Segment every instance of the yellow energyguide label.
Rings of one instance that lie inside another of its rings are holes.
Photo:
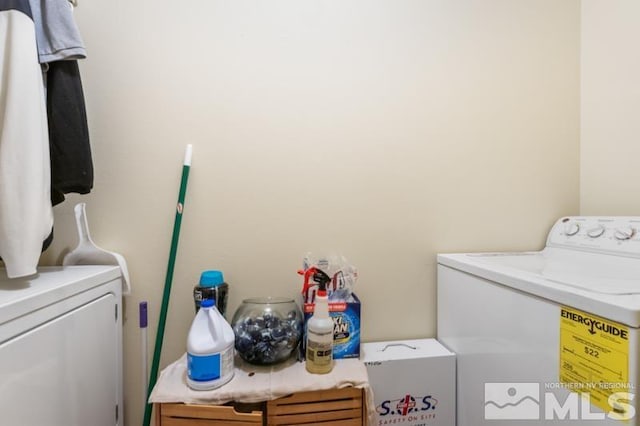
[[[588,392],[591,403],[606,412],[610,412],[612,407],[609,401],[609,396],[617,392],[632,392],[629,382],[629,330],[627,326],[578,310],[562,306],[561,310],[560,325],[560,368],[559,377],[561,384],[576,392]]]

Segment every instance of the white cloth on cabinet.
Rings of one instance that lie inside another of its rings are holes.
[[[13,278],[31,275],[37,272],[37,265],[41,254],[43,242],[51,232],[53,221],[53,214],[50,196],[50,164],[47,119],[44,89],[40,65],[38,61],[34,24],[29,14],[28,0],[7,2],[13,8],[0,11],[0,255],[3,259],[8,277]]]

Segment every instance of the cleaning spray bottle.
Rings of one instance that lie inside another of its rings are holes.
[[[331,279],[328,275],[319,269],[312,267],[313,271],[313,280],[318,283],[318,290],[315,297],[315,303],[313,315],[307,322],[306,339],[306,368],[310,373],[319,374],[325,374],[330,372],[333,367],[333,321],[329,315],[328,300],[326,288]]]

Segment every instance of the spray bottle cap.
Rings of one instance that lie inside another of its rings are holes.
[[[201,308],[209,308],[214,306],[215,304],[215,300],[213,299],[203,299],[200,304]]]
[[[326,290],[327,284],[331,282],[331,278],[324,272],[315,266],[312,266],[305,270],[297,270],[298,274],[304,275],[304,283],[302,293],[307,298],[308,290],[312,285],[308,282],[312,280],[318,284],[319,288],[317,295],[320,296],[326,296]],[[311,300],[306,300],[306,302],[311,302]]]
[[[319,288],[317,294],[319,296],[325,296],[327,295],[326,291],[327,285],[332,279],[323,271],[319,269],[314,267],[313,270],[312,280],[319,284]]]

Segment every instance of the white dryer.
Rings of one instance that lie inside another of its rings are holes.
[[[549,233],[545,249],[537,252],[438,254],[438,293],[437,338],[457,355],[457,426],[517,426],[582,424],[587,425],[640,425],[638,401],[640,333],[640,217],[566,217],[557,221]]]
[[[38,274],[30,278],[7,280],[5,271],[0,268],[0,424],[15,426],[110,426],[123,424],[122,407],[122,286],[120,269],[113,266],[67,266],[39,268]]]

